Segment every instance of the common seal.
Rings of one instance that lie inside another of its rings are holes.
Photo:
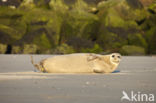
[[[31,59],[32,64],[36,67],[37,67],[38,70],[42,72],[53,73],[110,73],[114,71],[118,66],[121,60],[121,55],[118,53],[113,53],[109,55],[102,55],[90,53],[78,53],[74,54],[71,54],[55,56],[42,60],[39,64],[34,64],[33,59]]]

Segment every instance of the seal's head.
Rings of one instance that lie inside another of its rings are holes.
[[[120,63],[121,59],[121,55],[118,53],[113,53],[111,54],[110,55],[110,62],[113,64],[118,65]]]

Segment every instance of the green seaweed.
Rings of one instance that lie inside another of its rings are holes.
[[[141,1],[119,0],[109,0],[101,1],[94,3],[92,2],[91,4],[84,0],[76,0],[69,4],[63,0],[52,0],[48,1],[44,0],[23,0],[19,6],[13,7],[13,5],[4,6],[0,6],[0,44],[11,45],[12,47],[12,53],[60,53],[85,52],[94,52],[98,53],[103,52],[122,52],[125,48],[132,49],[137,47],[141,48],[145,50],[146,54],[156,53],[156,34],[156,23],[156,9],[155,2],[151,2],[151,3],[147,5],[142,3],[147,3]],[[2,53],[6,52],[6,48],[1,48]],[[35,50],[32,49],[32,45],[36,45]],[[28,50],[30,47],[30,51]]]
[[[133,45],[126,45],[122,47],[120,51],[123,55],[145,55],[145,49],[141,47]]]
[[[34,43],[40,46],[40,48],[44,48],[49,49],[51,48],[51,44],[49,40],[46,35],[47,34],[42,33],[44,34],[41,34],[41,36],[37,37],[34,39]]]

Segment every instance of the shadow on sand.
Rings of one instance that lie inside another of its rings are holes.
[[[119,73],[120,71],[121,70],[116,70],[111,73]]]

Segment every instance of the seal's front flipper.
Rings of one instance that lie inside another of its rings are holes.
[[[94,54],[89,54],[87,58],[87,61],[91,61],[96,59],[100,59],[102,58]]]
[[[94,69],[92,70],[96,73],[103,73],[104,71],[100,69]]]

